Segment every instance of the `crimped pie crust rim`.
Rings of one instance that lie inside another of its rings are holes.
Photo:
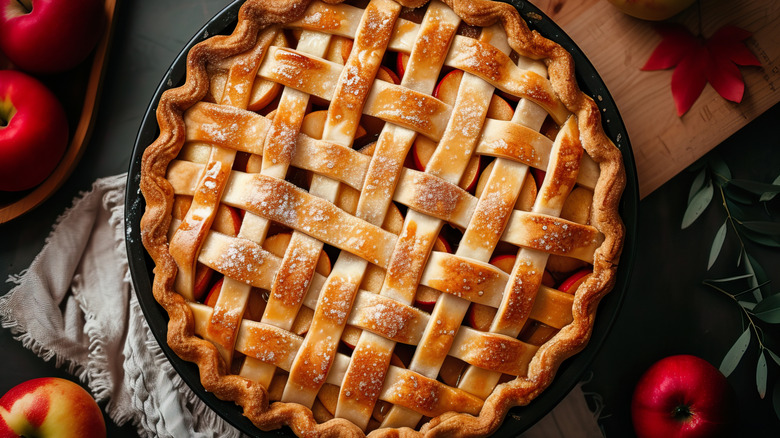
[[[162,134],[145,150],[142,161],[141,190],[148,204],[140,225],[143,243],[155,263],[153,290],[155,298],[169,314],[168,344],[182,359],[197,363],[204,388],[221,399],[234,400],[244,408],[244,413],[259,429],[270,430],[288,424],[297,435],[315,435],[364,436],[363,432],[349,421],[337,418],[317,425],[310,410],[301,405],[278,402],[269,405],[265,389],[238,376],[225,374],[224,366],[213,344],[195,336],[193,315],[184,299],[172,289],[177,267],[167,250],[167,236],[174,191],[165,179],[168,163],[176,156],[184,138],[183,111],[204,97],[208,89],[207,61],[224,57],[250,49],[261,29],[274,24],[291,21],[304,12],[309,0],[294,2],[250,0],[241,8],[236,29],[231,35],[213,37],[196,45],[187,56],[187,79],[183,86],[165,92],[159,102],[157,117]],[[436,435],[482,436],[497,430],[510,407],[528,404],[551,383],[561,362],[584,348],[590,337],[598,303],[615,283],[617,266],[625,233],[624,226],[618,214],[618,204],[626,182],[621,153],[603,133],[599,109],[593,100],[580,91],[576,82],[571,55],[559,45],[530,30],[514,8],[509,4],[462,0],[443,0],[468,24],[485,27],[500,19],[507,31],[510,46],[521,55],[545,60],[554,90],[569,111],[577,115],[582,143],[588,154],[599,164],[601,175],[594,192],[592,223],[607,237],[594,256],[594,273],[575,295],[572,322],[541,347],[529,365],[528,376],[499,385],[486,401],[479,416],[448,413],[433,419],[418,432],[410,429],[391,430],[379,429],[371,434]],[[404,6],[417,7],[427,2],[423,0],[401,1]]]

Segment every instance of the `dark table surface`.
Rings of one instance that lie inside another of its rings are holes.
[[[633,436],[629,407],[634,386],[646,367],[665,356],[684,353],[697,355],[718,366],[732,344],[743,331],[746,323],[734,301],[703,284],[704,279],[721,278],[742,273],[736,266],[738,244],[731,234],[720,257],[709,271],[706,267],[710,243],[726,217],[717,199],[695,224],[684,230],[680,227],[694,173],[686,170],[640,202],[634,267],[620,312],[591,367],[584,374],[584,391],[597,395],[601,409],[600,423],[608,436]],[[152,2],[119,2],[115,32],[94,132],[83,158],[65,185],[40,207],[22,217],[0,226],[0,280],[26,269],[42,247],[56,219],[80,192],[88,190],[95,179],[126,172],[141,118],[160,80],[179,51],[204,23],[228,3],[224,0],[203,0],[196,2],[168,0]],[[776,134],[780,113],[779,104],[718,146],[707,158],[721,156],[736,177],[769,183],[780,174],[780,140]],[[767,396],[760,400],[755,381],[758,350],[755,340],[729,379],[739,399],[740,436],[777,436],[780,425],[771,402],[780,367],[769,358]],[[3,359],[0,368],[0,394],[26,379],[44,376],[56,376],[74,379],[64,370],[42,360],[13,339],[8,329],[0,329],[0,349]],[[780,285],[779,250],[747,243],[749,251],[764,268],[775,292]],[[137,437],[133,426],[117,427],[108,419],[109,437]],[[777,199],[767,204],[765,214],[776,220],[780,203]],[[777,338],[777,326],[764,325],[766,333]],[[0,295],[7,293],[13,284],[0,281]]]

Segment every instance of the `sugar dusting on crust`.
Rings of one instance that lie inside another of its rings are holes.
[[[301,23],[303,28],[315,30],[334,30],[342,27],[346,18],[343,13],[336,8],[317,2],[313,2],[310,6],[306,15],[302,18]]]
[[[358,285],[352,280],[333,274],[328,279],[323,291],[316,310],[316,315],[329,323],[338,326],[344,326],[351,309],[353,301]]]
[[[275,365],[281,365],[288,356],[297,349],[300,344],[300,338],[291,333],[276,329],[272,329],[266,326],[252,324],[246,326],[246,331],[245,333],[246,341],[242,343],[243,347],[241,351],[248,356],[253,357],[263,362]]]
[[[547,201],[557,198],[565,199],[568,194],[575,183],[579,170],[582,155],[584,151],[577,135],[576,124],[568,121],[567,126],[574,126],[573,133],[568,130],[563,130],[556,141],[559,142],[559,151],[557,160],[555,161],[557,164],[547,169],[549,176],[545,178],[545,182],[541,189],[540,195]]]
[[[366,411],[370,412],[379,396],[383,386],[391,354],[390,352],[376,346],[371,342],[360,342],[353,353],[349,372],[346,373],[342,386],[341,396],[349,399],[351,403],[361,405]]]
[[[448,220],[456,210],[460,201],[466,192],[457,186],[437,177],[428,174],[420,173],[415,173],[412,181],[414,189],[411,205],[422,212],[441,219]]]
[[[295,307],[301,303],[307,290],[311,278],[314,272],[320,253],[320,248],[310,245],[296,245],[294,239],[291,247],[289,247],[281,264],[280,269],[276,274],[271,292],[274,299],[279,301],[287,307]]]
[[[481,333],[480,335],[472,337],[460,347],[461,353],[469,363],[484,369],[508,374],[516,376],[524,374],[527,369],[527,362],[520,362],[527,355],[528,345],[522,343],[516,339],[488,333]]]
[[[291,120],[294,116],[287,113],[284,108],[278,109],[263,149],[263,156],[264,164],[268,163],[273,165],[280,164],[288,164],[291,160],[299,130],[297,121]],[[292,108],[299,105],[291,103]]]
[[[515,204],[515,194],[510,189],[510,184],[499,184],[491,186],[491,190],[485,190],[480,198],[464,238],[469,246],[493,249],[498,242]]]
[[[390,299],[377,301],[360,310],[360,326],[365,328],[386,338],[394,340],[397,342],[408,343],[413,342],[415,329],[420,321],[420,314],[412,308],[396,301]]]
[[[315,390],[319,388],[324,384],[331,366],[332,362],[338,342],[335,342],[329,335],[326,342],[305,342],[303,346],[298,353],[295,363],[290,375],[290,380],[301,387]]]
[[[267,257],[268,253],[257,244],[251,241],[240,238],[230,239],[230,243],[226,248],[214,262],[213,268],[231,278],[249,284],[263,265]]]
[[[429,280],[429,286],[441,291],[472,301],[481,297],[486,289],[493,287],[495,283],[502,278],[497,272],[456,257],[445,257],[441,259],[440,267],[441,272],[452,273],[444,278]]]
[[[513,276],[510,276],[510,281],[507,292],[508,296],[504,298],[506,304],[503,313],[499,312],[497,324],[497,331],[502,333],[507,332],[516,336],[519,332],[524,322],[529,316],[542,280],[543,270],[535,267],[531,260],[518,258],[515,263]]]
[[[434,117],[446,111],[446,105],[435,98],[408,90],[399,86],[389,86],[378,93],[372,109],[375,117],[396,123],[427,135],[436,134],[439,130],[434,125]]]
[[[529,234],[531,242],[537,249],[554,254],[565,255],[575,250],[598,242],[599,237],[599,232],[594,228],[577,224],[571,224],[554,217],[539,215],[529,215],[525,222],[526,224],[525,228]]]
[[[418,224],[413,221],[409,221],[399,237],[386,272],[385,286],[408,298],[407,302],[411,302],[416,292],[420,273],[428,256],[430,247],[435,236],[429,235],[418,235]]]

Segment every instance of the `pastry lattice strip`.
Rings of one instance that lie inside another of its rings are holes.
[[[193,257],[201,249],[193,246],[202,245],[206,230],[212,223],[229,174],[236,156],[235,149],[214,144],[212,148],[205,170],[200,178],[193,196],[192,204],[180,226],[174,233],[170,240],[171,253],[179,266],[179,273],[176,278],[177,288],[187,297],[192,299],[196,261]],[[233,354],[233,345],[240,321],[246,307],[250,289],[246,284],[242,284],[229,277],[223,283],[222,292],[213,312],[211,322],[208,327],[208,337],[215,345],[229,368]],[[221,104],[227,108],[247,108],[249,101],[249,93],[257,72],[270,44],[278,36],[274,30],[263,34],[258,40],[253,50],[239,56],[238,60],[229,69],[227,83],[221,97]],[[263,229],[261,224],[255,228],[251,215],[242,224],[239,236],[262,239],[266,233],[253,233],[257,228]],[[228,132],[242,130],[240,125],[232,125]],[[261,137],[265,136],[263,132],[255,134]]]
[[[405,190],[401,190],[400,193],[396,190],[396,196],[402,198],[396,200],[403,203],[410,204],[413,210],[417,207],[416,210],[426,210],[425,205],[414,205],[414,200],[420,197],[413,194],[416,193],[423,193],[425,190],[414,190],[428,187],[434,183],[441,185],[437,179],[424,175],[415,175],[413,171],[404,171],[400,179],[404,182],[401,186]],[[501,148],[500,139],[496,140],[496,138],[488,137],[488,140],[483,141],[482,144],[485,144],[483,152],[487,155],[492,154],[498,156],[509,155],[510,158],[518,158],[522,154],[515,151],[515,155],[511,155],[511,152],[507,152],[512,148]],[[455,223],[465,222],[467,224],[470,218],[470,214],[463,214],[460,218],[451,216],[441,212],[431,211],[430,213],[434,214],[438,220],[445,220],[452,221]],[[262,181],[258,183],[255,179],[252,183],[255,184],[254,188],[287,188],[284,185],[280,186],[276,183],[273,183],[269,181]],[[246,205],[251,203],[245,200],[241,202],[230,201],[232,198],[226,194],[222,201],[228,203],[233,202],[233,205]],[[518,214],[512,216],[515,217],[514,221],[518,223],[528,219],[527,215]],[[475,203],[472,199],[476,198],[469,198],[470,195],[467,194],[462,197],[464,203],[472,205]],[[530,158],[526,158],[526,160],[535,162],[537,166],[543,165],[533,156]],[[430,135],[435,137],[437,134],[433,131],[427,131],[421,129],[424,134]],[[498,129],[492,130],[484,129],[482,137],[484,137],[492,131],[498,131]],[[378,94],[379,96],[384,91],[386,94],[388,88],[381,89],[381,85]],[[283,223],[284,218],[280,218],[279,216],[274,216],[272,220],[281,219],[280,222]],[[402,94],[408,92],[401,92],[401,94],[394,94],[397,96],[409,96],[409,94]],[[423,98],[420,101],[424,103],[429,101],[428,98]],[[368,259],[372,262],[378,262],[378,258]],[[406,184],[406,181],[416,179],[417,181]],[[389,116],[384,120],[389,121],[393,121]],[[276,53],[279,51],[272,48],[271,52]],[[383,114],[381,111],[377,111],[373,114]],[[356,249],[355,248],[351,248],[353,251],[346,250],[353,253]],[[517,230],[522,229],[520,226],[516,226]],[[456,55],[452,59],[459,59]],[[348,152],[343,156],[350,156]],[[441,108],[441,105],[437,105],[436,108]],[[366,106],[371,109],[371,104]],[[477,146],[477,151],[480,151],[479,146]],[[475,208],[471,208],[472,214]],[[472,361],[468,363],[475,362],[475,360],[470,360]],[[247,209],[252,211],[252,207]],[[264,213],[268,216],[268,211]],[[441,135],[445,134],[443,131]],[[272,184],[270,185],[263,185],[265,184]],[[598,234],[596,231],[596,238]],[[410,190],[412,194],[409,194]],[[520,242],[521,240],[516,241]]]

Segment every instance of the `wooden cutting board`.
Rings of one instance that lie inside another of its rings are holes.
[[[734,25],[754,33],[745,43],[762,63],[763,67],[739,67],[747,85],[742,102],[738,104],[723,100],[709,84],[691,109],[681,117],[677,115],[670,88],[672,70],[646,72],[640,70],[661,39],[655,29],[656,23],[637,19],[623,14],[605,0],[529,0],[565,30],[596,68],[616,102],[627,129],[636,161],[640,194],[642,199],[780,100],[780,2],[776,0],[701,0],[700,9],[696,4],[668,21],[682,23],[696,34],[701,25],[701,34],[707,38],[723,25]],[[751,145],[744,145],[748,153]]]

